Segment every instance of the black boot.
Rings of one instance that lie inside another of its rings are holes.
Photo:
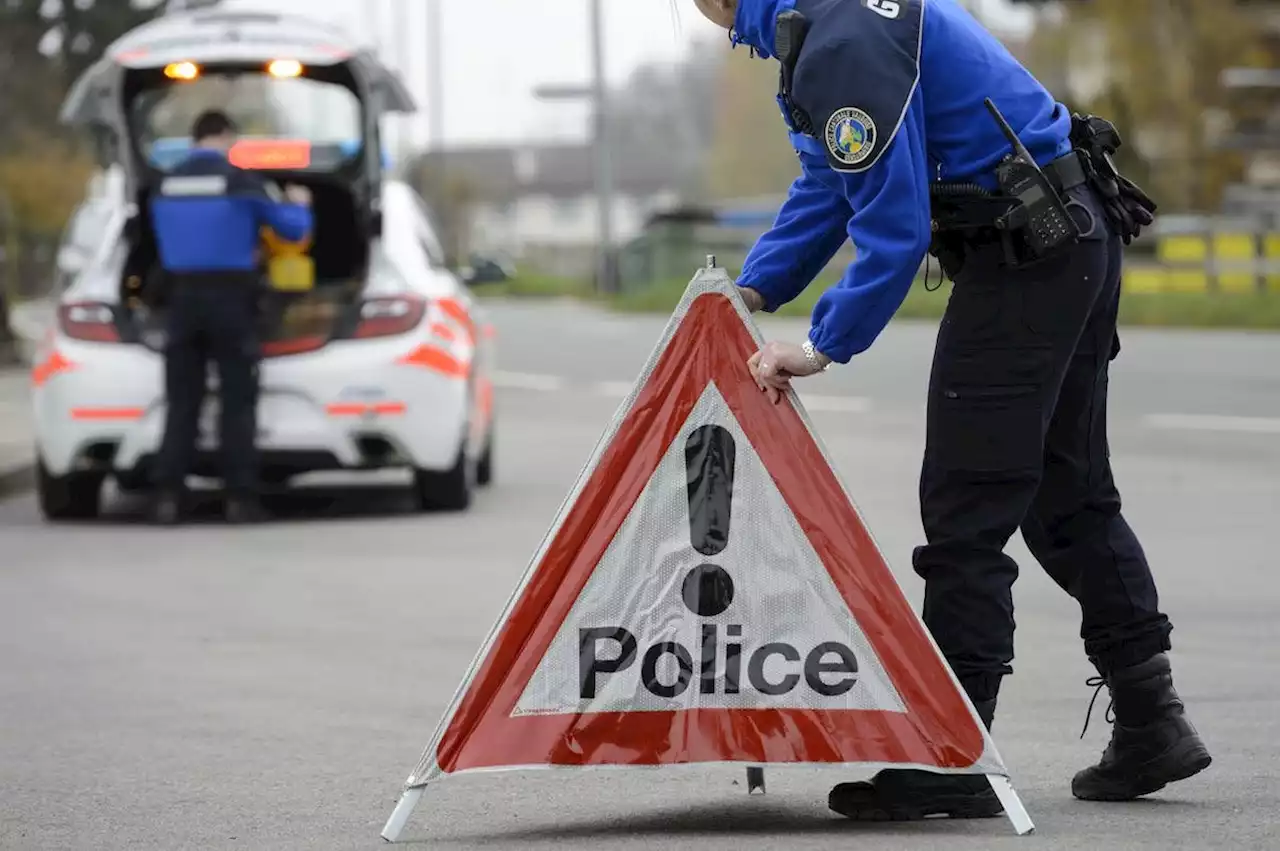
[[[165,526],[172,526],[181,523],[183,516],[183,505],[182,494],[177,491],[165,489],[160,491],[156,496],[150,508],[150,519],[153,524]]]
[[[1127,801],[1158,791],[1169,783],[1191,777],[1209,766],[1211,759],[1206,747],[1185,714],[1184,705],[1173,687],[1170,662],[1166,654],[1161,653],[1138,665],[1114,671],[1110,677],[1090,680],[1090,685],[1109,686],[1114,712],[1113,735],[1099,763],[1076,774],[1072,782],[1072,792],[1078,799],[1097,801]]]
[[[987,818],[1001,816],[1004,811],[987,778],[981,775],[946,775],[915,769],[886,769],[876,774],[873,780],[836,785],[829,794],[828,805],[831,810],[848,818],[861,821],[898,821],[917,820],[936,815],[945,815],[952,818]],[[973,703],[988,731],[992,728],[996,699]]]
[[[265,521],[265,515],[258,499],[255,495],[247,493],[237,493],[228,496],[225,508],[225,520],[231,524],[253,524]]]

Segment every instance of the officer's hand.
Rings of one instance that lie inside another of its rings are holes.
[[[305,206],[310,206],[312,202],[312,194],[309,188],[299,185],[290,184],[285,187],[284,191],[286,197],[290,203]]]
[[[739,292],[748,308],[749,312],[754,313],[762,310],[765,305],[763,296],[757,291],[749,287],[739,287]]]
[[[769,401],[775,404],[780,401],[783,393],[790,389],[790,378],[803,377],[819,372],[820,368],[810,363],[800,346],[781,342],[770,342],[748,360],[748,366],[755,381],[762,391],[768,394]]]

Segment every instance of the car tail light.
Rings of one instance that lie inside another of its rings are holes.
[[[352,336],[358,339],[391,336],[405,333],[417,327],[424,317],[427,306],[426,300],[416,295],[409,295],[387,298],[374,298],[366,300],[361,304],[359,322]]]
[[[64,334],[72,339],[97,342],[116,343],[121,342],[114,311],[110,305],[96,302],[82,302],[63,305],[59,307],[59,327]]]
[[[321,349],[327,344],[328,338],[324,336],[313,335],[265,342],[261,344],[261,352],[263,356],[269,358],[308,353]]]

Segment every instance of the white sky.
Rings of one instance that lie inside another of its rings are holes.
[[[497,143],[548,137],[581,137],[586,110],[582,104],[538,102],[530,92],[537,85],[556,82],[582,84],[590,80],[589,0],[224,0],[224,7],[269,9],[328,19],[367,41],[379,42],[384,59],[404,75],[422,110],[410,123],[415,145],[426,143],[428,130],[423,102],[427,91],[426,35],[428,2],[442,2],[446,91],[444,133],[448,144]],[[690,0],[677,0],[678,22],[670,0],[604,0],[606,72],[611,83],[622,82],[640,63],[681,57],[695,40],[711,39],[711,49],[729,49],[725,33],[701,19]],[[975,0],[974,7],[1002,27],[1018,27],[1026,18],[1000,0]]]

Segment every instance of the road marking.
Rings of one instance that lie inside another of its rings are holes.
[[[1144,417],[1144,423],[1153,428],[1168,430],[1184,430],[1271,434],[1280,434],[1280,418],[1174,414],[1155,414]]]
[[[493,382],[496,387],[504,389],[520,389],[551,392],[562,389],[565,385],[564,379],[558,376],[548,375],[506,372],[495,372],[493,376]]]
[[[839,413],[864,413],[871,409],[871,400],[863,397],[851,397],[801,394],[801,401],[805,409],[809,411]]]
[[[521,373],[495,372],[493,379],[496,388],[551,392],[568,389],[574,385],[561,376]],[[871,400],[863,397],[854,397],[805,394],[800,397],[806,409],[815,412],[840,413],[865,413],[871,408]],[[605,397],[619,399],[626,398],[634,388],[634,383],[626,381],[598,381],[587,385],[594,394]]]
[[[613,398],[625,398],[630,394],[634,386],[631,382],[612,381],[596,382],[595,390],[597,394]]]

